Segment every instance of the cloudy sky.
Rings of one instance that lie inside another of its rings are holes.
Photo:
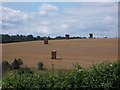
[[[89,33],[93,33],[95,37],[101,37],[105,36],[110,37],[114,37],[118,35],[118,3],[116,2],[70,2],[48,2],[50,3],[44,2],[45,3],[39,2],[15,2],[4,2],[0,8],[0,13],[2,13],[2,19],[0,19],[0,23],[2,26],[2,32],[0,33],[9,34],[23,34],[25,35],[32,34],[35,36],[39,35],[42,36],[46,36],[44,35],[51,36],[60,36],[58,35],[64,36],[64,34],[68,33],[73,36],[88,36]],[[105,1],[110,1],[108,0],[107,0]],[[116,0],[115,0],[113,1],[118,1]]]

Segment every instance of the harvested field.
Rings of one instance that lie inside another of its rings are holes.
[[[14,58],[20,58],[24,61],[24,65],[26,65],[30,67],[36,67],[38,62],[43,62],[46,68],[51,68],[53,63],[54,65],[54,67],[58,69],[70,69],[74,68],[74,65],[72,64],[79,64],[83,67],[87,67],[92,65],[93,64],[99,63],[104,61],[108,61],[112,62],[118,59],[118,40],[116,39],[78,39],[75,40],[49,40],[49,44],[44,45],[44,41],[37,41],[25,42],[15,43],[3,44],[2,47],[2,55],[1,60],[8,60],[9,62],[13,61]],[[56,50],[57,52],[57,58],[56,60],[52,60],[51,57],[51,50]]]

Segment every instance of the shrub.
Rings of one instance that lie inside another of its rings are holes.
[[[25,74],[23,73],[33,74],[33,72],[30,68],[26,67],[22,67],[18,69],[17,72],[19,74]]]
[[[9,70],[10,69],[10,65],[8,61],[2,61],[2,73],[3,73]]]
[[[43,65],[45,65],[41,62],[39,62],[38,65],[38,70],[44,70]]]
[[[20,59],[14,59],[14,60],[11,65],[12,69],[19,69],[20,67],[23,63],[24,62]]]
[[[118,60],[117,63],[115,63],[113,64],[115,68],[114,69],[116,72],[114,76],[114,81],[113,79],[112,87],[116,88],[120,88],[120,60]]]
[[[14,88],[18,90],[19,89],[23,90],[21,89],[28,90],[26,89],[33,90],[35,88],[39,90],[41,89],[41,90],[45,88],[48,89],[55,89],[68,90],[66,89],[72,90],[76,89],[91,90],[110,90],[119,90],[120,82],[120,61],[115,62],[117,63],[105,63],[94,65],[93,67],[85,69],[81,69],[80,67],[76,70],[69,72],[50,73],[47,73],[43,75],[37,74],[33,73],[35,74],[24,73],[20,74],[19,73],[15,74],[11,74],[7,77],[3,79],[2,85],[3,89],[8,88]],[[29,71],[28,68],[27,70]]]

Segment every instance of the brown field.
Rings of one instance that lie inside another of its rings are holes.
[[[87,67],[92,65],[93,64],[100,63],[104,61],[108,61],[112,62],[118,59],[118,40],[116,39],[80,39],[76,40],[50,40],[48,45],[44,45],[43,42],[44,41],[39,41],[25,42],[15,43],[3,44],[2,47],[2,55],[1,60],[7,60],[10,62],[12,62],[14,58],[20,58],[24,61],[24,65],[26,65],[30,67],[37,67],[37,63],[41,61],[43,62],[46,68],[51,68],[53,63],[56,69],[70,69],[74,68],[74,65],[72,64],[79,64],[83,67]],[[57,60],[52,60],[50,56],[51,52],[51,50],[57,50]]]

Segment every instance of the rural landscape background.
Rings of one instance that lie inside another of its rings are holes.
[[[24,2],[18,3],[13,2],[9,3],[5,2],[7,3],[2,3],[2,32],[3,34],[7,34],[14,35],[10,38],[9,36],[3,37],[3,42],[10,39],[11,40],[15,41],[15,35],[19,42],[23,38],[24,39],[24,35],[28,35],[29,41],[35,40],[32,38],[35,36],[38,38],[36,40],[40,40],[42,41],[27,42],[21,43],[3,44],[3,49],[2,47],[3,54],[1,58],[4,60],[8,60],[11,61],[15,58],[20,58],[24,60],[25,65],[29,66],[34,67],[36,63],[40,61],[45,62],[45,64],[48,68],[53,62],[57,67],[66,68],[70,69],[73,65],[71,64],[75,64],[77,63],[83,66],[89,67],[92,64],[98,63],[102,61],[115,61],[118,57],[118,50],[117,52],[118,46],[117,38],[118,36],[118,21],[117,23],[118,17],[117,18],[118,8],[118,3],[116,2],[88,2],[90,3],[83,2],[79,3],[75,2],[74,3],[68,2],[60,2],[62,3],[56,2],[46,3],[38,2],[40,3],[34,2],[28,2],[30,3]],[[42,40],[39,38],[42,37],[48,36],[52,38],[58,37],[58,38],[55,39],[63,39],[59,37],[65,37],[65,34],[69,34],[71,38],[72,37],[79,37],[77,38],[72,38],[75,39],[79,39],[77,40],[50,40],[48,45],[44,45]],[[51,50],[57,50],[58,58],[61,58],[61,60],[51,60],[50,57]],[[93,33],[93,38],[97,38],[95,39],[83,39],[85,38],[89,38],[89,33]],[[110,39],[97,39],[99,38],[112,38]]]
[[[69,69],[74,68],[74,64],[79,64],[84,67],[88,67],[94,64],[100,63],[104,61],[110,61],[112,62],[117,60],[118,58],[118,40],[116,39],[74,39],[72,40],[50,40],[48,45],[44,45],[43,41],[38,41],[26,42],[16,43],[4,44],[2,47],[3,51],[3,55],[2,56],[3,60],[8,60],[11,62],[12,62],[14,58],[21,58],[24,62],[24,64],[30,67],[36,67],[38,62],[42,61],[47,68],[51,68],[52,64],[56,65],[55,66],[55,68],[64,69]],[[58,60],[51,59],[51,51],[53,50],[57,50],[57,56]]]
[[[2,31],[0,37],[2,38],[1,47],[2,45],[1,51],[2,55],[0,58],[2,61],[2,69],[3,81],[2,83],[3,89],[12,87],[13,88],[29,88],[30,85],[32,89],[35,88],[59,88],[63,89],[68,88],[66,89],[83,88],[103,88],[107,89],[118,88],[120,87],[119,81],[120,83],[120,63],[118,59],[118,14],[118,3],[116,2],[73,2],[51,2],[47,3],[37,2],[39,3],[33,2],[3,2],[0,11],[2,14],[1,23],[2,27]],[[53,49],[56,53],[56,59],[51,58]],[[92,36],[89,35],[92,34]]]

